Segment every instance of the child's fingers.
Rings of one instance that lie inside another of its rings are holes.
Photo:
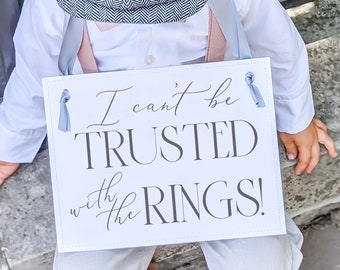
[[[294,141],[289,134],[284,133],[280,133],[280,138],[284,146],[286,151],[286,155],[288,160],[293,160],[297,158],[298,153],[298,149]]]
[[[148,270],[158,270],[159,268],[159,264],[155,262],[151,262],[147,269]]]
[[[326,149],[329,155],[330,156],[334,158],[337,156],[336,145],[335,147],[334,141],[327,135],[329,134],[325,134],[325,138],[322,138],[322,140],[320,140],[320,142]]]
[[[328,136],[327,127],[323,122],[318,119],[313,119],[309,126],[304,130],[300,132],[295,134],[279,133],[281,139],[286,149],[288,159],[295,159],[297,156],[298,160],[297,164],[295,167],[295,173],[299,175],[305,171],[307,173],[311,173],[318,163],[320,159],[320,144],[324,145],[328,152],[331,157],[335,157],[337,156],[335,144],[329,135]]]
[[[320,158],[320,148],[319,144],[315,144],[312,146],[311,153],[311,158],[309,163],[305,170],[307,174],[308,173],[311,173],[314,168],[316,167],[319,162]]]
[[[322,130],[327,133],[327,126],[320,120],[316,118],[315,119],[314,117],[313,122],[316,127],[316,128],[320,128]]]
[[[4,162],[0,161],[0,186],[4,183],[7,178],[9,177],[19,168],[20,164],[18,163],[14,163]]]
[[[311,148],[307,147],[301,147],[300,149],[299,147],[298,160],[298,161],[295,167],[295,172],[298,176],[299,175],[304,172],[310,163],[312,159],[312,153]]]
[[[324,128],[318,125],[317,127],[318,139],[319,143],[323,145],[326,149],[329,155],[330,156],[335,158],[337,156],[336,147],[333,140],[331,138],[328,134],[327,132],[327,128]],[[323,124],[322,121],[321,123]]]
[[[5,174],[1,168],[0,166],[0,186],[3,184],[6,179],[7,178]]]

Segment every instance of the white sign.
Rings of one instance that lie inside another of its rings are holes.
[[[272,91],[270,66],[268,58],[214,63],[154,69],[47,78],[43,80],[48,133],[58,246],[60,252],[155,245],[280,234],[285,234],[284,212]]]

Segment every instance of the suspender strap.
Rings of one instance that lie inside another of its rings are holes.
[[[221,61],[224,59],[224,55],[226,50],[226,39],[222,32],[220,27],[214,15],[210,9],[209,10],[209,23],[208,34],[208,38],[205,61],[208,62],[214,62]]]
[[[61,75],[68,75],[72,74],[74,63],[82,41],[82,34],[83,30],[84,20],[75,17],[71,17],[65,13],[64,30],[63,35],[63,39],[60,51],[58,62],[58,67]]]
[[[209,6],[217,20],[225,37],[229,38],[228,39],[228,46],[225,55],[224,60],[228,60],[247,59],[251,58],[251,54],[249,46],[237,11],[233,0],[209,0],[208,2]]]
[[[98,69],[96,61],[91,46],[86,22],[84,22],[83,33],[83,37],[81,45],[78,54],[78,58],[80,62],[82,69],[84,73],[97,73]]]

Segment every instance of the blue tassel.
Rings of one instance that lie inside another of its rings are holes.
[[[247,72],[245,76],[245,79],[248,86],[249,86],[250,92],[255,103],[257,107],[261,108],[265,107],[265,103],[261,94],[258,88],[253,84],[255,77],[253,73],[251,72]]]
[[[59,120],[58,129],[64,132],[70,131],[70,118],[68,110],[66,104],[69,101],[70,97],[69,91],[66,89],[64,90],[63,91],[60,100],[60,111]]]

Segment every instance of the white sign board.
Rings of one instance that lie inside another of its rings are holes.
[[[284,212],[273,102],[269,58],[256,59],[154,69],[47,78],[43,80],[58,245],[59,252],[155,245],[280,234],[285,234]]]

